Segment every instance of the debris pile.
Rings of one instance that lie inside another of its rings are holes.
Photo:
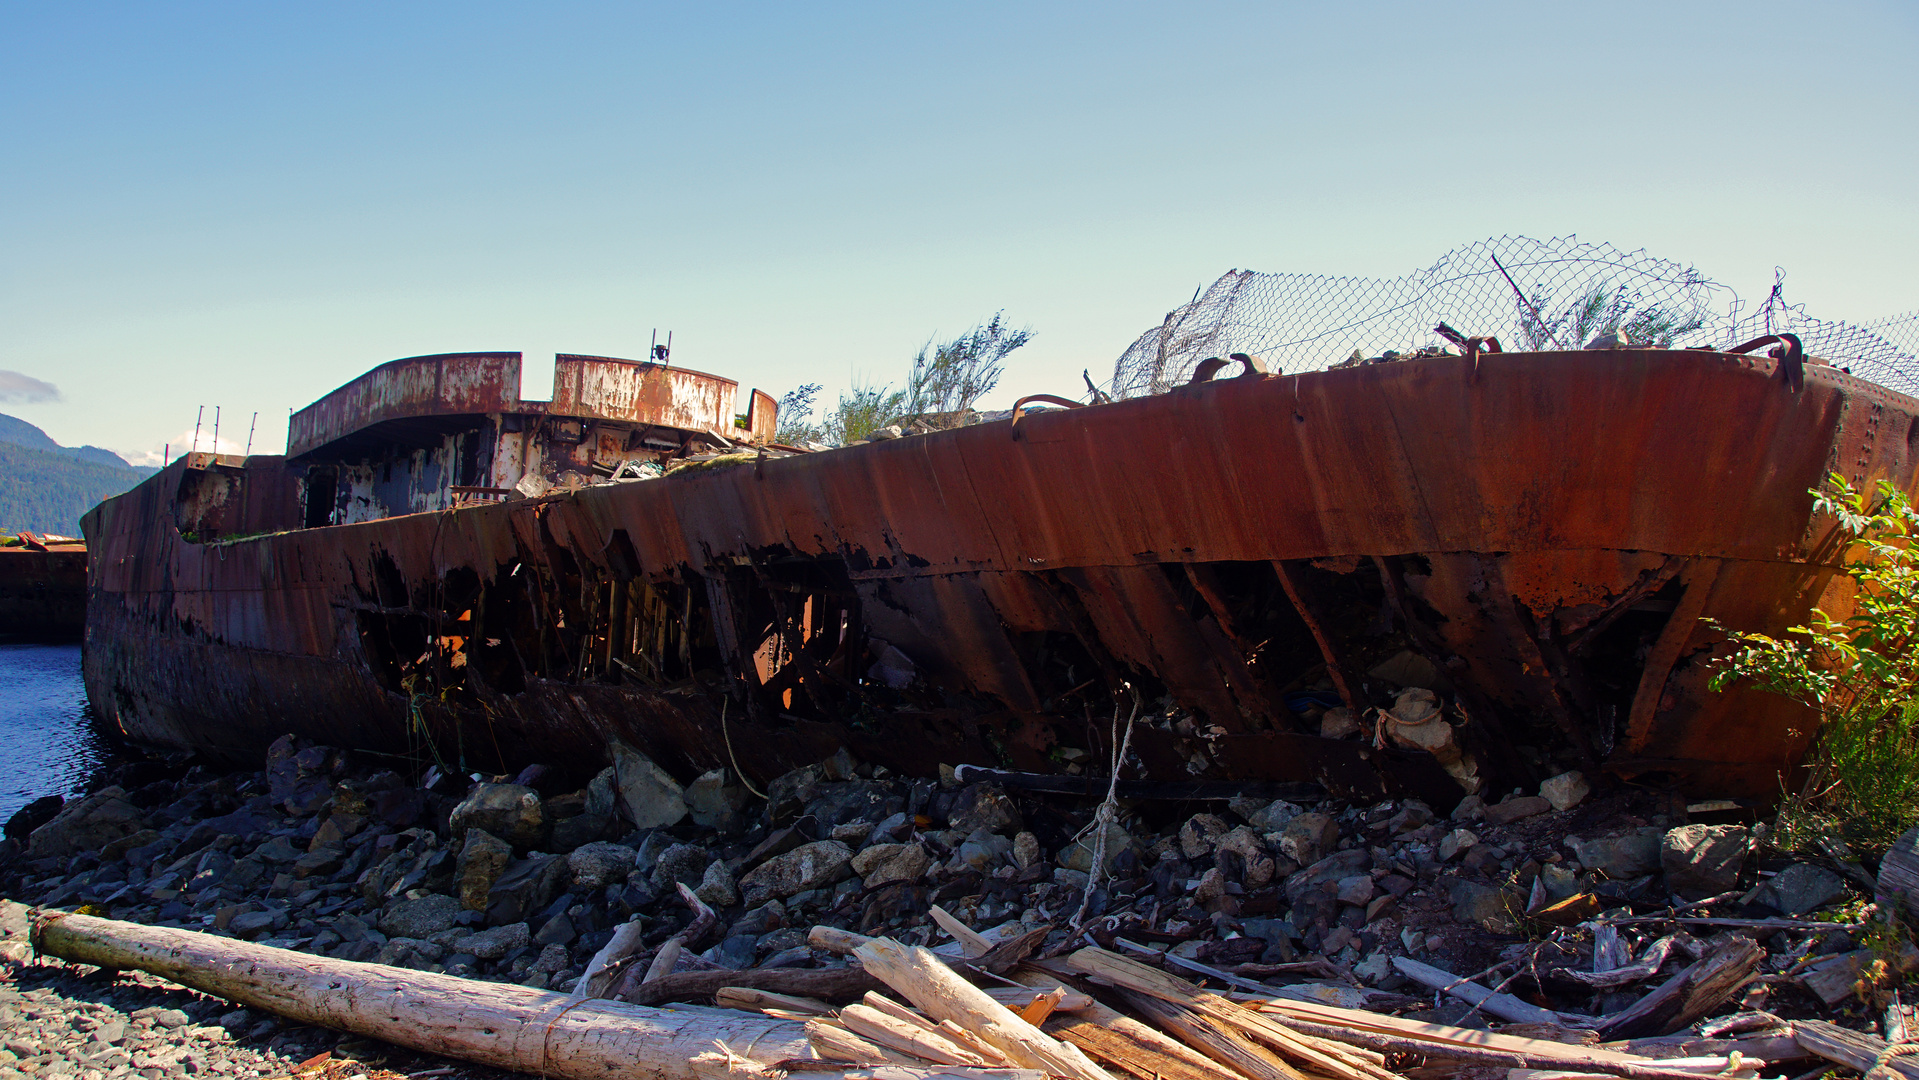
[[[840,755],[776,779],[761,796],[724,770],[683,785],[633,747],[614,745],[611,765],[579,790],[556,788],[545,769],[457,784],[434,769],[418,784],[347,752],[285,738],[274,745],[264,771],[223,775],[181,760],[121,764],[89,796],[32,805],[6,826],[0,893],[25,901],[322,955],[640,1005],[723,1006],[804,1022],[816,1056],[845,1063],[1072,1070],[1020,1056],[928,1002],[921,979],[957,980],[1074,1052],[1133,1076],[1230,1075],[1368,1079],[1443,1065],[1666,1077],[1680,1072],[1780,1076],[1772,1063],[1866,1053],[1872,1037],[1824,1019],[1903,1038],[1899,977],[1919,965],[1872,873],[1835,844],[1817,858],[1780,855],[1732,804],[1693,804],[1646,792],[1602,792],[1576,772],[1493,802],[1341,804],[1300,785],[1289,799],[1108,799],[1041,792],[1018,775],[963,768],[935,780],[899,777]]]

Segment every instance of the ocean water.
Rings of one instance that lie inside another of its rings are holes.
[[[112,746],[93,718],[81,683],[80,645],[0,644],[0,822],[34,799],[51,794],[73,796]]]

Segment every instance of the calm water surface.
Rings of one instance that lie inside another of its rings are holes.
[[[0,822],[33,799],[50,794],[73,795],[108,751],[110,745],[96,727],[85,698],[80,671],[80,645],[0,644]]]

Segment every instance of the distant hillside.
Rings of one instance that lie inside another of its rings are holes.
[[[136,468],[112,451],[89,445],[78,447],[62,447],[37,426],[10,415],[0,414],[0,443],[7,443],[31,449],[64,454],[80,460],[117,468]],[[148,467],[141,475],[155,471]]]
[[[0,413],[0,530],[13,533],[23,529],[78,537],[80,517],[103,499],[130,489],[156,470],[134,467],[112,452],[96,447],[62,448],[35,425]]]

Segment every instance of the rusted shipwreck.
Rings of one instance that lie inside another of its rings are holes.
[[[72,538],[44,536],[23,532],[0,547],[0,642],[71,642],[81,639],[86,605],[87,557],[83,542]]]
[[[560,356],[553,402],[520,401],[518,353],[402,359],[375,370],[292,417],[286,457],[189,455],[86,517],[91,559],[84,679],[96,711],[139,739],[245,757],[288,730],[328,743],[442,758],[493,773],[536,760],[574,771],[600,767],[612,736],[640,747],[682,778],[728,764],[759,781],[846,747],[859,759],[922,774],[956,762],[1051,772],[1102,769],[1115,703],[1135,689],[1145,703],[1127,776],[1150,781],[1313,780],[1355,795],[1404,790],[1455,800],[1462,790],[1431,756],[1383,739],[1322,737],[1318,711],[1339,703],[1366,716],[1410,683],[1431,688],[1494,792],[1573,766],[1700,795],[1768,795],[1813,734],[1801,706],[1752,691],[1708,692],[1709,662],[1721,637],[1705,622],[1778,633],[1815,606],[1847,609],[1833,533],[1807,494],[1829,472],[1914,486],[1919,402],[1832,368],[1716,351],[1626,350],[1434,356],[1299,375],[1204,376],[1171,392],[807,454],[769,447],[775,402],[757,391],[736,419],[732,381],[659,364]],[[716,451],[724,456],[650,479],[665,465]]]

